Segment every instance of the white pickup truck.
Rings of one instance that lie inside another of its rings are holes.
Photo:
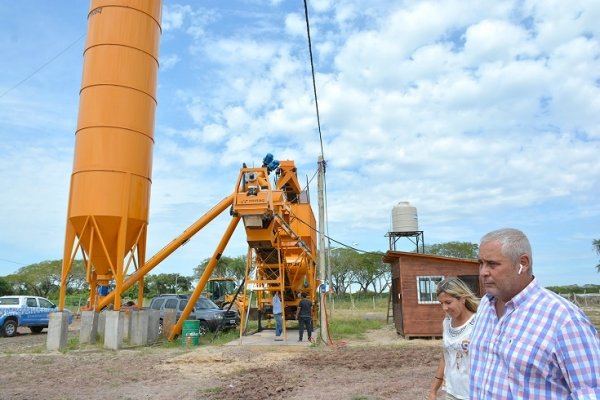
[[[57,311],[56,305],[46,298],[35,296],[4,296],[0,297],[0,336],[11,337],[15,335],[19,326],[24,326],[29,328],[32,333],[40,333],[43,329],[48,327],[49,317],[49,313]],[[71,324],[73,320],[73,315],[69,310],[65,310],[68,314],[68,323]]]

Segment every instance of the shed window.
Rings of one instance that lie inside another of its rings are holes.
[[[443,280],[443,276],[417,276],[417,296],[419,304],[437,304],[437,298],[436,294],[437,284]]]

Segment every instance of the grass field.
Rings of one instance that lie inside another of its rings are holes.
[[[360,296],[354,295],[351,296],[347,295],[331,296],[328,300],[328,318],[332,339],[340,339],[349,338],[360,339],[365,332],[372,329],[378,329],[386,324],[388,308],[388,294]],[[600,330],[600,305],[582,306],[583,310],[588,316],[599,332]],[[217,343],[223,343],[232,340],[239,335],[239,331],[231,331],[227,333],[220,333],[216,335],[209,335],[208,339],[212,342]],[[249,330],[256,329],[256,323],[250,320]],[[296,328],[295,322],[288,321],[289,327]],[[69,307],[76,312],[78,307]],[[268,326],[268,322],[264,321],[263,325]],[[318,325],[316,320],[314,326]]]
[[[583,311],[587,314],[591,321],[595,326],[598,331],[600,332],[600,305],[596,305],[598,306],[594,306],[582,307]]]

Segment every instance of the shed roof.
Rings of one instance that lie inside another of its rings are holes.
[[[435,259],[446,260],[451,260],[467,262],[476,263],[478,264],[478,260],[462,258],[443,256],[428,254],[410,252],[396,251],[387,251],[382,260],[386,263],[392,263],[397,259],[401,257],[405,257],[412,258],[410,257],[421,258]]]

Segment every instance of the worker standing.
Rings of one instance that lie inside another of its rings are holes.
[[[280,341],[284,340],[281,337],[283,330],[282,309],[282,305],[280,297],[279,292],[276,291],[273,296],[272,301],[272,310],[274,318],[276,323],[275,332],[275,341]]]
[[[308,340],[311,342],[313,341],[312,334],[312,305],[311,301],[306,298],[307,297],[306,293],[302,292],[301,295],[302,299],[299,304],[297,310],[296,314],[296,318],[299,324],[299,341],[300,343],[303,339],[304,328],[306,328],[308,336]]]

